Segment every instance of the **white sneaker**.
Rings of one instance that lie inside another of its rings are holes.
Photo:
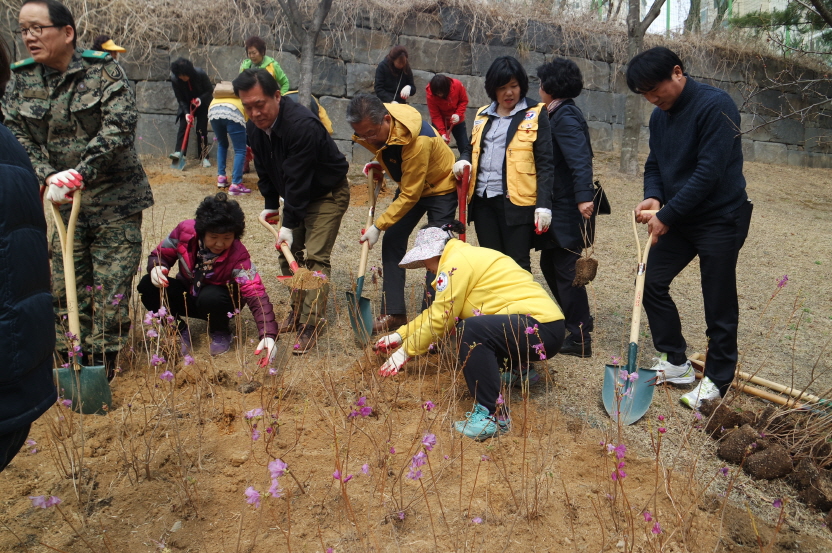
[[[205,158],[202,160],[202,164],[203,168],[207,168],[211,167],[211,164],[208,158]]]
[[[703,377],[699,384],[691,391],[685,394],[680,398],[680,402],[691,409],[698,410],[704,400],[720,399],[721,395],[717,386],[707,377]]]
[[[695,382],[695,375],[694,370],[690,361],[686,361],[683,365],[676,365],[669,363],[666,359],[666,354],[662,354],[662,356],[657,358],[652,358],[655,364],[648,369],[657,372],[656,383],[659,384],[665,382],[675,384],[689,384]]]

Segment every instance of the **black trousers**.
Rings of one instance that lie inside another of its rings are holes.
[[[676,224],[650,249],[647,265],[643,303],[649,321],[655,348],[660,352],[668,354],[668,360],[674,364],[684,363],[687,345],[683,335],[678,310],[669,293],[669,287],[674,278],[698,255],[700,262],[700,272],[709,347],[705,373],[724,393],[734,377],[738,355],[737,350],[737,333],[739,312],[736,281],[736,267],[739,253],[747,236],[753,207],[748,201],[733,212],[708,219]]]
[[[233,283],[226,286],[214,285],[203,285],[199,295],[195,297],[191,295],[185,284],[175,278],[169,277],[169,286],[165,288],[157,288],[153,285],[150,275],[146,274],[141,280],[137,287],[142,303],[147,310],[158,311],[162,304],[162,295],[164,294],[169,313],[181,321],[182,316],[192,317],[208,321],[209,332],[222,331],[228,332],[230,318],[227,313],[233,313],[239,306],[239,288],[237,284]],[[184,328],[180,321],[180,329]]]
[[[504,198],[500,195],[485,199],[480,197],[475,194],[472,200],[478,241],[480,246],[496,250],[512,258],[521,267],[531,273],[530,254],[535,224],[507,225],[504,206]]]
[[[397,266],[406,253],[409,237],[421,219],[427,213],[429,225],[440,225],[454,221],[457,205],[456,191],[449,194],[421,198],[402,218],[386,230],[382,239],[383,294],[381,310],[381,314],[406,314],[405,292],[406,270]],[[426,295],[433,291],[430,285],[436,276],[428,271],[426,275]],[[394,198],[398,198],[398,189]],[[423,308],[427,302],[423,301]]]
[[[454,138],[458,152],[461,155],[466,152],[472,150],[465,121],[461,121],[451,128],[451,133]]]
[[[4,470],[22,448],[30,432],[31,424],[28,424],[16,430],[2,435],[0,435],[0,473]]]
[[[565,316],[565,329],[571,335],[571,339],[578,342],[591,343],[591,333],[594,329],[594,320],[591,316],[586,287],[572,287],[575,276],[575,263],[580,258],[579,254],[560,248],[552,248],[541,251],[540,266],[543,275],[551,291]]]
[[[208,106],[202,105],[195,111],[194,122],[191,131],[191,136],[196,130],[198,149],[194,157],[201,160],[208,157],[208,142],[207,138],[208,120]],[[186,144],[183,151],[182,145],[187,124],[184,115],[179,121],[179,126],[175,146],[175,151],[181,152],[182,156],[186,155],[188,145]]]
[[[524,315],[481,315],[459,321],[456,326],[459,339],[459,362],[462,367],[469,391],[476,401],[488,409],[490,413],[495,413],[501,386],[499,361],[508,358],[512,369],[521,370],[531,362],[540,360],[542,355],[546,358],[554,356],[560,349],[564,336],[564,324],[562,320],[539,324],[534,318]],[[533,328],[537,324],[537,332],[527,333],[526,328]],[[507,411],[507,405],[502,408]]]

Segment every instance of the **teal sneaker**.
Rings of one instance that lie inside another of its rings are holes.
[[[519,387],[525,386],[527,384],[530,386],[537,384],[541,380],[541,376],[534,368],[526,368],[528,369],[519,371],[512,369],[508,371],[501,373],[501,379],[506,387],[514,386]]]
[[[474,411],[466,413],[466,420],[456,422],[454,425],[457,431],[470,438],[480,441],[490,438],[497,434],[508,432],[510,428],[510,419],[507,417],[500,417],[490,414],[487,408],[476,402],[474,407]]]

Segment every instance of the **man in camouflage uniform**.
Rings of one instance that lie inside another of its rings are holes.
[[[25,0],[19,15],[20,33],[32,57],[11,65],[14,79],[2,102],[6,124],[27,151],[38,177],[46,188],[46,200],[62,205],[61,212],[66,223],[73,191],[83,187],[82,206],[76,229],[74,251],[81,329],[80,343],[85,354],[92,355],[96,365],[104,361],[112,375],[118,353],[126,341],[130,323],[128,307],[132,279],[139,265],[142,251],[141,234],[142,211],[153,204],[151,189],[136,152],[134,142],[138,114],[134,96],[123,70],[107,53],[77,49],[74,19],[68,9],[56,0]],[[58,319],[58,344],[66,344],[65,291],[61,249],[55,233],[52,240],[53,298]]]

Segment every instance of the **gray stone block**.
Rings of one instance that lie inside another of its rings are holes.
[[[346,96],[346,66],[343,61],[336,59],[326,57],[316,56],[314,60],[313,73],[312,92],[317,96],[329,95],[332,96]]]
[[[746,113],[741,113],[741,131],[747,134],[748,138],[758,141],[776,142],[795,145],[804,143],[806,130],[801,122],[791,119],[786,119],[770,122],[768,118]],[[750,130],[757,128],[752,132]]]
[[[495,59],[502,56],[510,56],[517,57],[517,51],[515,47],[501,46],[492,46],[475,44],[471,46],[471,67],[473,75],[485,76],[489,68]]]
[[[471,72],[471,45],[467,43],[442,40],[434,40],[418,37],[401,36],[400,43],[408,49],[411,68],[433,72],[463,74]]]
[[[364,147],[356,143],[352,143],[352,163],[357,164],[364,165],[373,159],[372,153]]]
[[[318,36],[315,47],[315,55],[336,58],[344,58],[341,54],[341,46],[344,41],[343,35],[338,34],[327,31],[322,31]]]
[[[741,144],[742,144],[743,162],[755,162],[756,158],[754,145],[754,141],[747,139],[742,139]]]
[[[787,153],[788,165],[793,166],[800,167],[804,167],[808,166],[809,160],[807,152],[800,150],[793,150],[789,149]]]
[[[600,121],[611,123],[623,124],[624,120],[626,96],[622,94],[615,94],[610,92],[606,92],[587,90],[574,100],[588,121]]]
[[[136,61],[131,58],[129,52],[120,55],[119,60],[127,75],[130,80],[139,81],[143,80],[158,81],[168,80],[170,73],[170,63],[172,59],[168,50],[154,49],[147,60]]]
[[[352,148],[353,144],[351,140],[334,140],[338,148],[344,155],[347,161],[350,163],[352,162]]]
[[[450,77],[460,80],[466,89],[469,101],[469,108],[479,107],[492,103],[485,90],[484,81],[484,77],[463,75],[447,75]]]
[[[362,28],[356,28],[347,34],[341,46],[341,54],[344,61],[348,62],[368,64],[374,67],[387,55],[390,49],[394,44],[394,36],[388,33]]]
[[[442,25],[438,17],[432,14],[418,13],[409,13],[402,22],[400,30],[401,35],[417,36],[432,39],[440,38],[442,34]]]
[[[466,40],[471,33],[472,25],[470,13],[454,7],[441,6],[438,14],[440,26],[440,38],[448,40]]]
[[[610,82],[610,64],[600,61],[593,61],[580,58],[570,57],[570,59],[576,63],[580,70],[583,78],[584,89],[593,90],[608,91],[611,89]]]
[[[593,151],[604,151],[606,152],[613,151],[613,132],[611,124],[602,122],[593,121],[588,123],[591,144]]]
[[[291,53],[283,51],[285,52],[276,52],[272,57],[275,59],[288,78],[290,83],[290,90],[298,90],[300,85],[301,72],[300,67],[300,62],[299,58]]]
[[[326,111],[332,123],[334,132],[333,137],[337,140],[342,140],[351,141],[351,137],[353,133],[352,128],[346,120],[346,110],[349,100],[342,98],[337,98],[329,96],[319,97],[319,101]]]
[[[612,92],[623,94],[630,94],[632,93],[626,83],[626,66],[621,64],[611,63],[610,65],[610,78],[611,84],[610,88]]]
[[[832,153],[832,131],[827,129],[815,128],[810,127],[805,129],[805,139],[804,146],[806,151],[814,153],[822,153],[827,154]]]
[[[179,57],[187,58],[196,66],[205,70],[212,82],[218,82],[222,80],[230,81],[239,74],[240,65],[245,57],[245,50],[240,47],[218,46],[207,46],[191,47],[182,43],[172,43],[170,53],[171,62]]]
[[[741,113],[741,131],[744,137],[750,140],[757,141],[771,141],[772,137],[769,126],[765,125],[767,119],[755,114],[745,113]]]
[[[150,114],[140,113],[137,124],[136,141],[137,153],[163,157],[174,151],[178,126],[175,122],[175,116],[170,115]],[[194,151],[190,149],[196,145],[192,142],[188,151]]]
[[[788,154],[786,145],[777,143],[769,142],[754,141],[755,160],[764,163],[782,165],[788,165]]]
[[[374,79],[376,67],[371,65],[356,63],[346,63],[347,77],[347,81],[346,85],[347,95],[351,97],[358,93],[362,92],[374,94]]]
[[[535,51],[548,55],[552,55],[561,51],[563,47],[563,35],[561,27],[534,20],[530,20],[522,37],[523,44]]]
[[[814,168],[832,168],[832,155],[827,154],[815,153],[807,153],[808,159],[808,166]]]
[[[429,72],[417,70],[413,70],[413,74],[415,85],[415,95],[412,95],[410,99],[408,99],[408,103],[412,105],[419,104],[426,104],[426,93],[425,89],[435,74]]]
[[[136,89],[137,107],[139,112],[144,113],[169,114],[176,115],[178,108],[178,104],[171,85],[169,81],[141,81],[136,84]]]

